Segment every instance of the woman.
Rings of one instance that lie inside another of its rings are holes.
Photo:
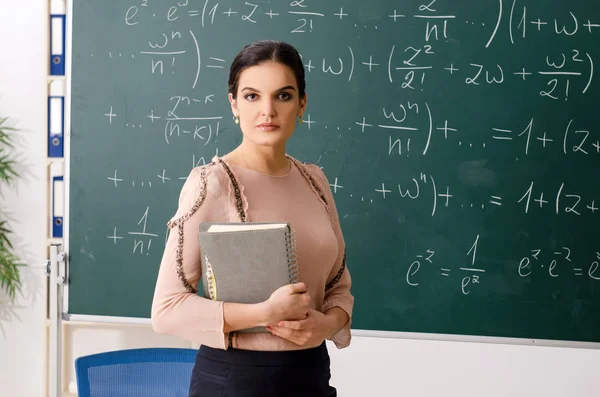
[[[246,396],[336,396],[336,390],[329,385],[330,363],[325,340],[332,340],[338,349],[348,346],[351,339],[350,328],[354,298],[350,293],[351,279],[345,264],[345,246],[334,201],[327,178],[318,166],[300,162],[286,154],[285,146],[306,108],[304,69],[298,52],[289,44],[272,41],[260,41],[245,47],[235,58],[230,68],[229,97],[235,122],[240,125],[243,136],[242,144],[222,157],[216,156],[210,164],[193,169],[181,190],[177,212],[168,224],[171,229],[160,266],[152,308],[152,324],[156,332],[176,335],[201,345],[192,376],[189,396],[233,397]],[[198,295],[196,287],[201,277],[200,254],[197,235],[200,222],[283,222],[289,222],[295,231],[298,262],[301,282],[280,288],[266,301],[259,304],[241,304],[208,300]],[[257,326],[267,326],[270,333],[238,333],[234,331]]]

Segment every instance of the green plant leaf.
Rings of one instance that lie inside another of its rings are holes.
[[[0,287],[5,290],[9,298],[14,302],[17,292],[21,294],[22,282],[20,275],[20,268],[24,266],[12,252],[4,249],[0,249]]]
[[[21,269],[24,265],[14,253],[12,244],[10,240],[10,236],[12,232],[8,225],[7,221],[3,220],[0,223],[0,289],[4,290],[12,302],[16,297],[17,293],[21,294],[22,283],[21,276]],[[0,117],[0,181],[8,184],[15,180],[19,175],[15,168],[17,164],[12,155],[8,149],[13,149],[13,138],[14,134],[18,129],[9,125],[9,119],[6,117]]]

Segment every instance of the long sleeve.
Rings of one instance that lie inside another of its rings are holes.
[[[219,216],[223,206],[218,201],[221,189],[217,176],[210,176],[210,165],[193,169],[181,189],[177,211],[168,224],[170,230],[160,265],[156,283],[152,305],[151,318],[154,331],[158,333],[176,335],[192,342],[216,348],[226,349],[228,336],[224,331],[223,302],[209,300],[197,294],[196,289],[201,277],[200,250],[197,241],[198,228],[201,221],[211,221],[215,216]]]
[[[351,292],[351,277],[350,272],[346,263],[346,248],[344,239],[334,198],[328,181],[325,175],[320,168],[316,167],[318,169],[319,181],[326,198],[328,201],[331,214],[333,227],[338,243],[338,255],[335,263],[327,279],[326,289],[322,309],[323,314],[333,307],[338,307],[345,311],[349,316],[349,320],[344,327],[335,334],[331,339],[339,349],[346,347],[351,343],[351,331],[352,315],[354,303],[354,298]]]

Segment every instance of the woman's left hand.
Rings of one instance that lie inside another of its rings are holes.
[[[319,346],[329,336],[330,330],[329,318],[324,314],[313,309],[309,309],[308,315],[306,319],[295,321],[282,321],[275,325],[271,325],[266,328],[274,335],[275,335],[292,342],[300,346],[309,348]]]

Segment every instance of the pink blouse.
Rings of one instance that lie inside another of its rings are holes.
[[[178,210],[168,223],[170,230],[158,273],[152,306],[152,324],[155,332],[176,335],[192,342],[216,348],[227,349],[229,334],[224,332],[223,302],[207,299],[197,294],[197,286],[201,278],[200,251],[197,236],[200,222],[289,222],[295,232],[300,281],[307,284],[313,308],[323,313],[336,306],[345,311],[351,320],[354,299],[350,291],[351,277],[345,262],[345,245],[334,200],[326,176],[318,166],[300,162],[289,156],[291,168],[284,176],[272,176],[228,163],[216,156],[210,164],[192,169],[180,192]],[[234,348],[252,350],[296,350],[302,347],[269,333],[236,333]],[[338,348],[345,348],[351,342],[350,321],[331,338]]]

